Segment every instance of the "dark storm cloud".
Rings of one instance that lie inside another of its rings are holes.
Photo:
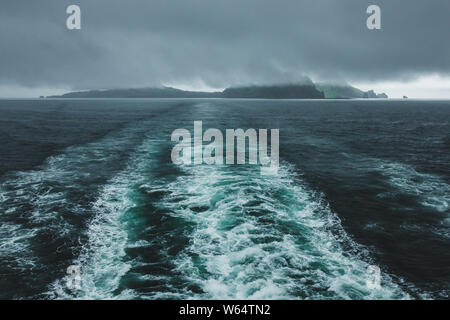
[[[187,83],[199,80],[212,87],[223,87],[231,84],[289,82],[299,79],[305,74],[320,79],[344,79],[350,81],[372,81],[408,78],[427,73],[450,74],[450,43],[448,39],[450,27],[450,2],[446,0],[371,0],[221,0],[160,0],[138,1],[99,0],[69,1],[60,0],[46,1],[1,0],[0,9],[0,85],[39,86],[43,87],[64,86],[75,88],[97,88],[143,86],[172,82]],[[66,7],[71,4],[79,4],[82,11],[82,30],[70,31],[65,28]],[[382,31],[369,31],[366,27],[366,9],[369,4],[378,4],[382,9]]]

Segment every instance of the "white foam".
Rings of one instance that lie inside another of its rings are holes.
[[[61,154],[47,158],[42,165],[32,170],[9,173],[3,177],[2,185],[0,191],[0,225],[0,257],[4,260],[8,260],[8,266],[11,272],[22,272],[26,275],[34,273],[44,274],[49,267],[45,265],[34,251],[33,247],[36,243],[36,236],[51,234],[54,239],[63,238],[71,232],[72,236],[79,231],[80,226],[72,224],[66,215],[68,213],[86,217],[90,216],[92,208],[90,203],[77,200],[73,201],[70,196],[72,192],[76,194],[84,194],[91,180],[96,181],[96,177],[102,177],[102,172],[94,168],[102,168],[118,161],[120,151],[133,143],[133,137],[138,129],[132,128],[126,128],[94,142],[83,145],[66,148]],[[125,140],[116,136],[125,136]]]
[[[449,210],[450,196],[450,186],[446,183],[438,176],[431,174],[418,173],[412,166],[399,163],[384,163],[379,166],[378,170],[384,175],[388,177],[391,184],[406,193],[420,198],[422,205],[430,207],[440,212],[446,212]]]
[[[65,278],[52,285],[52,296],[56,298],[113,299],[141,298],[146,299],[177,299],[181,298],[216,299],[396,299],[410,298],[387,274],[381,274],[381,287],[372,289],[367,286],[367,270],[370,265],[370,258],[364,250],[351,241],[342,228],[338,219],[321,196],[310,190],[296,174],[294,169],[286,163],[282,164],[277,176],[262,176],[257,166],[211,166],[205,165],[179,166],[183,172],[174,182],[166,184],[148,180],[148,171],[152,164],[152,141],[147,141],[132,155],[128,167],[108,182],[93,207],[97,214],[88,227],[89,238],[79,258],[72,263],[82,266],[82,290],[74,294],[65,289]],[[149,191],[164,191],[170,193],[152,205],[177,218],[188,221],[195,225],[193,232],[184,234],[189,237],[189,244],[175,256],[166,256],[177,267],[166,275],[133,273],[139,280],[166,282],[165,286],[144,293],[120,287],[122,277],[133,267],[148,266],[148,262],[133,261],[126,257],[126,248],[145,248],[152,244],[147,241],[130,240],[126,224],[127,212],[136,205],[130,191],[137,187]],[[182,276],[182,282],[200,288],[201,292],[197,290],[174,288],[171,282],[175,274]]]
[[[121,279],[135,263],[126,259],[126,249],[136,247],[149,245],[146,241],[129,242],[126,218],[127,211],[136,206],[131,193],[134,185],[144,185],[147,181],[145,172],[152,163],[153,150],[150,142],[146,141],[131,155],[129,163],[125,169],[110,180],[103,188],[98,198],[93,204],[93,210],[96,214],[89,224],[87,232],[88,240],[84,245],[81,254],[72,264],[81,267],[81,290],[73,292],[66,289],[67,276],[52,284],[48,293],[50,297],[60,299],[132,299],[137,297],[136,293],[130,289],[122,290],[118,295],[115,291],[119,288]]]
[[[368,263],[343,249],[340,240],[346,237],[337,218],[329,209],[323,200],[296,179],[292,170],[285,165],[281,167],[278,176],[265,177],[259,174],[258,168],[242,166],[231,167],[202,165],[182,167],[188,176],[181,176],[167,187],[171,195],[162,200],[160,205],[170,210],[174,216],[183,218],[196,224],[189,246],[175,258],[178,269],[190,281],[201,287],[204,293],[191,295],[197,299],[265,299],[316,298],[391,299],[409,297],[385,275],[381,289],[369,290],[366,285]],[[191,210],[199,207],[210,207],[205,211]],[[339,237],[330,229],[338,229]]]

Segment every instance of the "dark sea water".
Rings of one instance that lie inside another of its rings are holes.
[[[0,100],[0,299],[111,299],[429,299],[449,299],[450,290],[450,101],[377,101],[365,100],[319,101],[213,100]],[[234,129],[263,128],[280,130],[280,168],[277,176],[263,176],[256,165],[173,165],[169,159],[174,143],[169,140],[173,130],[184,127],[193,133],[193,120],[203,120],[203,128]],[[71,265],[81,266],[82,290],[68,290],[66,268]],[[381,268],[381,286],[374,289],[367,286],[369,265]]]

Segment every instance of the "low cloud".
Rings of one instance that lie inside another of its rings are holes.
[[[125,87],[140,87],[171,83],[185,84],[200,83],[205,87],[220,88],[230,85],[297,81],[306,75],[318,80],[358,82],[371,82],[408,80],[428,74],[450,75],[450,43],[447,39],[450,28],[450,2],[446,0],[375,1],[355,0],[226,0],[162,0],[140,1],[98,0],[66,1],[58,0],[40,1],[4,0],[0,6],[0,86],[12,86],[83,89]],[[71,4],[78,4],[82,11],[82,30],[71,31],[66,28],[66,7]],[[366,10],[369,4],[378,4],[382,10],[382,29],[374,31],[366,29]]]

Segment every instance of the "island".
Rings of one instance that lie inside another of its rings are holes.
[[[257,85],[229,87],[222,91],[210,92],[188,91],[166,86],[147,88],[95,90],[72,92],[57,96],[47,96],[47,98],[219,98],[242,99],[332,99],[381,98],[388,99],[387,95],[383,93],[377,94],[372,90],[365,92],[349,85],[337,85],[315,84],[310,80],[305,82],[293,84]]]

